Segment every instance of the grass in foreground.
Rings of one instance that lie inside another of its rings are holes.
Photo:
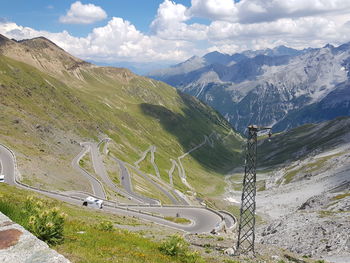
[[[160,250],[159,243],[144,237],[137,233],[132,233],[126,230],[111,228],[110,223],[102,225],[100,222],[111,222],[112,224],[129,225],[137,225],[139,221],[131,218],[109,214],[105,214],[99,211],[81,208],[63,203],[43,196],[34,195],[42,201],[45,207],[59,207],[59,209],[68,215],[64,227],[63,243],[51,246],[51,247],[67,257],[72,262],[82,263],[127,262],[165,262],[204,262],[202,261],[186,261],[181,257],[166,254]],[[7,215],[14,221],[26,227],[26,219],[22,212],[26,198],[34,193],[3,184],[0,187],[1,198],[0,203],[0,211]],[[203,260],[199,256],[198,259]]]
[[[161,242],[157,242],[143,236],[144,232],[136,233],[132,233],[126,230],[118,229],[114,227],[115,224],[122,225],[140,225],[140,221],[130,218],[104,213],[100,211],[81,208],[42,196],[36,194],[35,199],[40,199],[44,207],[59,207],[62,212],[68,214],[64,227],[63,242],[59,244],[51,245],[51,247],[68,258],[73,263],[100,263],[111,262],[134,263],[201,263],[208,262],[212,263],[216,262],[237,263],[255,263],[259,262],[276,263],[278,261],[270,259],[270,253],[255,259],[236,258],[230,259],[216,256],[205,259],[196,252],[191,250],[188,243],[179,235],[171,236]],[[7,215],[14,221],[25,225],[25,218],[22,213],[28,196],[33,196],[33,192],[28,191],[9,186],[4,184],[0,184],[0,211]],[[311,259],[308,259],[303,262],[318,262]]]

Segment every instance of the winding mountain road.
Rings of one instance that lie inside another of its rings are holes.
[[[106,199],[106,194],[103,186],[101,182],[91,175],[84,169],[79,165],[79,162],[83,157],[86,154],[91,150],[91,146],[90,145],[85,143],[80,143],[83,148],[81,152],[73,159],[71,164],[74,169],[79,172],[85,177],[89,180],[90,184],[91,184],[94,195],[100,198],[105,199]]]
[[[131,180],[129,172],[125,166],[124,162],[116,158],[113,158],[119,165],[121,173],[121,183],[126,191],[129,195],[131,197],[135,200],[137,200],[143,203],[154,204],[159,204],[161,203],[157,200],[150,198],[137,194],[133,191],[132,186]]]
[[[159,206],[145,206],[140,205],[124,206],[119,205],[115,202],[105,200],[103,210],[120,215],[132,216],[177,229],[192,233],[208,233],[224,220],[224,218],[220,213],[203,207],[185,206],[169,206],[165,207]],[[50,191],[29,186],[18,181],[16,177],[17,170],[15,154],[10,149],[5,146],[0,144],[1,173],[5,175],[5,182],[12,185],[28,190],[34,191],[59,200],[77,205],[82,205],[83,196],[81,197]],[[191,224],[187,225],[178,224],[164,219],[164,216],[176,216],[178,215],[191,220]],[[74,163],[77,164],[79,158],[76,157]],[[91,176],[84,174],[87,178]]]
[[[101,191],[105,192],[102,182],[107,186],[112,190],[130,199],[137,203],[144,204],[146,203],[151,204],[159,204],[158,200],[153,199],[139,195],[133,192],[131,186],[131,182],[128,183],[128,179],[129,175],[121,160],[119,164],[121,169],[122,178],[126,178],[122,182],[124,189],[117,187],[108,175],[99,152],[99,147],[101,143],[108,139],[103,139],[99,144],[88,142],[84,142],[80,144],[85,149],[73,160],[72,164],[75,169],[80,171],[82,175],[89,179],[92,186],[95,197],[102,199],[107,199],[106,195],[101,194]],[[98,175],[101,179],[103,181],[101,182],[90,174],[85,170],[79,166],[79,160],[90,151],[93,167],[96,175]],[[99,185],[94,181],[90,179],[91,177],[95,179],[99,184]],[[78,167],[75,166],[78,164]],[[100,186],[100,188],[97,187]]]

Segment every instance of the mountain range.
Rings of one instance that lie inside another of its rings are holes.
[[[307,123],[314,123],[326,120],[330,120],[338,116],[345,116],[350,114],[350,93],[349,89],[350,65],[350,42],[336,47],[329,45],[320,48],[310,48],[302,50],[297,50],[283,46],[259,51],[247,51],[231,55],[215,52],[209,53],[202,57],[195,56],[184,62],[165,69],[155,70],[147,75],[176,87],[183,92],[193,95],[217,110],[240,132],[244,132],[248,125],[253,124],[264,126],[273,126],[274,131],[283,131]]]

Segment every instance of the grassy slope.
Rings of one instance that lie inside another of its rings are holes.
[[[205,254],[205,258],[198,256],[197,260],[193,260],[191,256],[185,257],[168,256],[159,250],[162,240],[166,240],[169,234],[164,228],[154,224],[127,217],[107,213],[97,210],[74,206],[21,189],[4,184],[0,184],[0,211],[8,216],[14,221],[24,226],[28,223],[27,219],[23,216],[22,212],[26,198],[29,196],[33,196],[43,202],[46,207],[58,207],[60,210],[68,215],[64,228],[64,242],[51,247],[66,257],[73,263],[101,263],[108,262],[131,263],[141,262],[148,263],[170,263],[191,262],[202,263],[206,262],[211,263],[219,262],[236,263],[252,263],[257,262],[280,263],[284,257],[291,253],[269,246],[263,248],[259,246],[259,252],[256,259],[241,257],[229,258],[231,257],[225,257],[221,254],[206,254],[212,252],[209,245],[202,256]],[[99,229],[99,222],[108,221],[117,226],[121,226],[132,229],[144,226],[139,230],[133,232],[126,230],[116,228],[111,232]],[[213,242],[218,243],[219,240],[227,240],[221,236],[216,239],[212,236],[208,236],[206,243],[214,246]],[[168,218],[168,220],[173,220],[184,224],[189,223],[181,218]],[[232,246],[232,239],[224,241],[224,246]],[[271,259],[271,253],[281,255],[278,259]],[[234,213],[238,213],[236,208],[232,206],[228,210]],[[319,262],[309,259],[303,259],[307,262]],[[197,235],[200,239],[205,237],[205,235]],[[343,198],[343,196],[339,196],[336,198]],[[297,262],[297,256],[294,261]]]
[[[68,215],[65,226],[64,233],[64,243],[53,246],[53,249],[64,255],[72,262],[79,263],[92,262],[96,263],[109,262],[158,262],[181,262],[180,260],[162,254],[158,249],[159,243],[152,239],[143,237],[142,233],[133,233],[126,230],[116,229],[112,232],[102,231],[98,229],[98,222],[105,221],[111,221],[113,224],[135,226],[145,223],[137,220],[100,212],[96,210],[81,208],[63,203],[43,196],[35,195],[43,200],[48,207],[58,207]],[[1,183],[0,188],[1,197],[0,204],[0,211],[6,214],[13,220],[25,226],[27,222],[21,214],[21,210],[27,197],[34,194],[28,191],[18,189]]]
[[[317,124],[309,124],[298,127],[286,132],[278,134],[272,137],[270,141],[263,139],[259,142],[258,151],[258,167],[262,168],[261,172],[268,172],[275,168],[283,167],[283,177],[276,182],[279,184],[286,184],[291,183],[301,178],[305,178],[315,176],[332,168],[337,161],[337,158],[345,154],[341,147],[349,143],[350,133],[350,117],[338,117],[336,119]],[[316,157],[319,153],[336,150],[322,157]],[[264,190],[264,185],[260,184],[261,190]]]
[[[181,94],[166,84],[137,76],[124,69],[91,67],[83,65],[72,70],[61,70],[55,79],[51,71],[39,69],[1,55],[0,64],[0,95],[2,99],[0,103],[1,114],[0,140],[14,148],[19,157],[20,166],[27,168],[23,177],[35,184],[47,187],[67,189],[75,188],[83,190],[90,188],[86,181],[78,179],[78,175],[69,170],[70,161],[80,148],[76,142],[84,140],[94,140],[107,134],[115,141],[109,145],[111,153],[124,161],[132,163],[139,159],[141,153],[151,145],[157,145],[156,162],[164,179],[168,181],[167,172],[171,166],[170,158],[176,158],[203,141],[204,135],[208,135],[215,131],[222,137],[229,133],[230,127],[215,111],[189,96]],[[185,168],[191,181],[199,183],[201,192],[206,193],[205,183],[209,177],[213,183],[222,184],[221,177],[216,176],[226,172],[236,165],[237,145],[241,144],[239,137],[230,136],[224,143],[218,143],[207,151],[201,150],[185,158]],[[179,188],[184,188],[178,180],[174,180]],[[37,169],[31,168],[35,160]],[[79,183],[74,185],[71,180]],[[67,169],[60,169],[61,165]]]
[[[281,165],[288,161],[294,161],[305,157],[312,153],[326,151],[341,146],[349,141],[345,138],[348,137],[350,132],[349,128],[350,126],[350,117],[340,117],[331,121],[327,121],[319,124],[309,124],[298,127],[284,133],[281,133],[271,138],[271,141],[265,140],[261,141],[258,147],[258,159],[260,167],[266,167],[270,166]]]

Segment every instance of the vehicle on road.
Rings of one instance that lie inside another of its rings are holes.
[[[4,175],[0,174],[0,183],[3,183],[4,181]]]
[[[89,206],[101,209],[103,208],[103,200],[97,199],[91,196],[89,196],[84,200],[83,205],[84,206]]]

